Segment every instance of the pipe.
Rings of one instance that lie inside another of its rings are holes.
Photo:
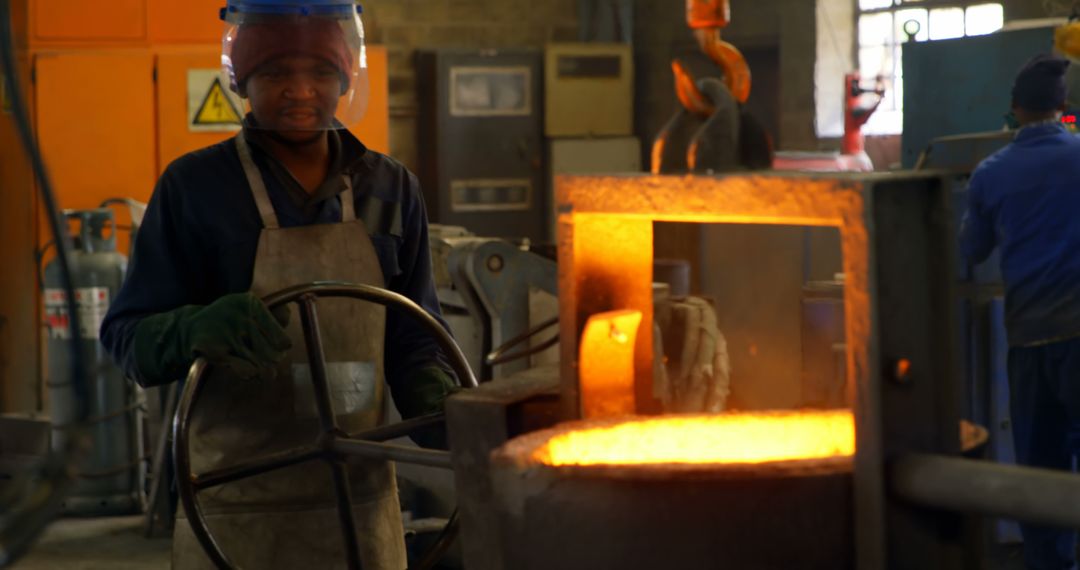
[[[1019,519],[1028,523],[1080,529],[1080,477],[1067,472],[999,464],[977,460],[921,454],[904,455],[889,466],[891,489],[900,497],[914,504],[957,512]]]
[[[365,441],[345,438],[335,438],[330,446],[331,450],[345,456],[342,460],[349,462],[349,457],[361,457],[367,459],[376,459],[396,461],[446,469],[452,469],[451,461],[449,452],[424,449],[369,441]]]

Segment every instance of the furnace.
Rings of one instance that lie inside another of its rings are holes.
[[[851,538],[846,529],[850,521],[852,455],[854,450],[854,425],[850,411],[778,412],[760,414],[676,415],[570,422],[513,439],[493,456],[496,495],[505,525],[506,568],[671,568],[716,567],[718,562],[733,568],[834,568],[851,566]]]
[[[938,177],[924,175],[848,174],[820,176],[778,175],[560,177],[557,182],[561,359],[559,378],[517,377],[459,395],[448,407],[466,562],[470,568],[649,568],[722,567],[741,568],[952,567],[963,562],[964,519],[925,512],[888,499],[885,487],[886,462],[902,452],[960,453],[960,387],[953,374],[951,246],[948,188]],[[745,223],[837,227],[842,238],[848,409],[816,412],[780,411],[753,416],[726,414],[711,416],[661,415],[651,395],[653,376],[652,300],[653,222]],[[680,455],[673,451],[679,443],[704,445]],[[623,451],[638,454],[655,444],[652,455],[629,457]]]

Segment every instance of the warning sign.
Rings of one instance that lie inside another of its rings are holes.
[[[75,289],[76,303],[80,324],[80,338],[87,339],[97,339],[99,330],[109,307],[109,289],[104,287],[90,287]],[[70,320],[68,314],[66,302],[66,296],[63,290],[49,288],[44,291],[45,311],[45,322],[48,329],[49,338],[58,339],[65,339],[70,338]]]
[[[197,125],[234,125],[240,122],[239,112],[234,108],[232,103],[225,94],[219,79],[216,79],[197,111],[193,123]]]
[[[235,131],[240,129],[243,105],[239,98],[224,86],[219,70],[191,69],[188,72],[188,108],[189,130],[197,132],[216,131]]]

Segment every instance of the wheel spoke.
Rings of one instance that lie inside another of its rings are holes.
[[[452,469],[451,461],[449,452],[424,449],[420,448],[347,438],[335,438],[330,447],[340,457],[347,462],[354,458],[387,460],[447,469]]]
[[[307,294],[299,298],[302,327],[307,350],[310,370],[315,396],[315,401],[322,431],[326,433],[336,430],[337,426],[332,403],[326,369],[326,363],[316,307],[316,297],[312,294]]]
[[[323,453],[319,450],[311,447],[302,447],[287,450],[246,461],[224,468],[197,475],[193,475],[191,479],[192,486],[198,491],[269,472],[317,458]]]
[[[360,570],[361,566],[355,519],[352,510],[352,501],[346,466],[339,462],[334,461],[329,463],[331,469],[337,501],[337,507],[340,524],[343,535],[346,556],[350,570]]]

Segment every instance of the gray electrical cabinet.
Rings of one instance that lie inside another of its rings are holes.
[[[477,235],[541,241],[545,238],[549,206],[545,190],[542,102],[542,53],[530,50],[477,50],[442,49],[417,52],[417,75],[419,110],[419,175],[430,220],[435,223],[463,226]]]

